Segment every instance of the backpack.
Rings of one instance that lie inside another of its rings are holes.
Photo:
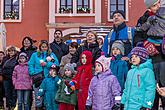
[[[125,50],[125,55],[128,55],[132,48],[129,47],[132,47],[132,43],[133,45],[132,40],[133,36],[132,38],[132,31],[131,33],[132,28],[130,27],[128,27],[127,32],[128,36],[128,40],[121,40],[124,44],[124,48],[126,51]],[[114,30],[112,28],[110,32],[108,35],[108,55],[110,55],[110,51],[112,43],[111,45],[110,41],[111,37]],[[127,51],[129,52],[126,52]]]

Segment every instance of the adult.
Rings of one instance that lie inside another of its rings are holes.
[[[139,44],[139,42],[142,42],[143,44],[142,46],[145,44],[143,43],[147,41],[148,42],[147,44],[149,48],[151,44],[152,46],[152,50],[154,47],[154,52],[156,52],[156,54],[150,54],[154,68],[154,71],[156,79],[157,82],[160,87],[165,87],[165,57],[162,53],[161,48],[162,38],[160,39],[161,36],[147,35],[147,32],[149,31],[144,31],[140,32],[138,30],[135,34],[135,43]],[[143,26],[144,23],[146,23],[148,18],[156,14],[158,11],[160,7],[160,0],[144,0],[144,2],[146,6],[147,9],[143,16],[139,18],[137,25],[137,27]],[[152,109],[154,110],[158,110],[159,104],[159,98],[161,98],[161,102],[162,102],[163,109],[165,109],[165,97],[161,97],[157,91],[155,98],[154,104]],[[160,34],[159,32],[158,34]],[[146,46],[145,48],[147,48]],[[150,52],[149,50],[148,52]]]
[[[72,57],[76,51],[78,47],[78,43],[77,42],[73,42],[69,44],[69,53],[66,55],[62,57],[60,65],[60,75],[63,76],[64,72],[64,66],[68,63],[70,63]]]
[[[37,52],[33,53],[28,63],[28,65],[29,75],[33,77],[33,76],[41,73],[44,74],[44,77],[48,77],[49,70],[54,63],[57,66],[59,66],[59,63],[57,58],[55,54],[52,52],[51,51],[49,47],[48,41],[44,40],[41,40],[40,44],[39,45],[39,50]],[[37,95],[39,91],[39,87],[42,81],[42,80],[35,83],[34,84],[33,89],[34,89],[36,109],[40,109],[41,106],[42,108],[42,99],[41,101],[37,101]]]
[[[96,59],[100,57],[101,55],[101,49],[99,47],[97,40],[97,35],[93,30],[92,32],[91,30],[87,32],[86,37],[87,40],[84,42],[84,44],[79,47],[73,56],[71,60],[71,63],[78,63],[78,65],[80,65],[80,61],[78,60],[80,60],[80,56],[83,51],[87,50],[91,52],[92,52],[93,59],[92,62],[94,64]]]
[[[64,43],[62,39],[63,35],[61,30],[56,30],[54,33],[54,40],[51,44],[50,42],[50,47],[53,53],[57,56],[59,62],[60,64],[61,60],[62,56],[63,56],[69,53],[69,47]]]
[[[2,62],[5,55],[3,51],[0,51],[0,109],[4,109],[4,100],[3,102],[4,92],[3,80],[2,71],[2,66],[3,66]]]
[[[30,59],[31,56],[35,51],[36,53],[37,47],[33,45],[33,43],[37,42],[28,36],[27,36],[23,38],[22,43],[22,48],[20,50],[20,54],[22,52],[26,53],[29,59]]]
[[[27,54],[28,59],[26,60],[29,60],[31,56],[35,51],[36,53],[37,47],[32,44],[36,42],[36,41],[31,38],[32,37],[27,36],[23,38],[22,43],[22,48],[20,49],[20,53],[22,53],[23,52]],[[29,110],[30,109],[31,110],[33,100],[31,99],[33,99],[32,96],[32,91],[31,91],[29,100],[30,106]]]
[[[15,108],[16,104],[16,98],[17,100],[16,93],[16,92],[13,85],[12,80],[12,76],[14,68],[17,64],[17,56],[18,52],[16,51],[16,47],[14,46],[9,46],[6,52],[6,55],[3,60],[3,66],[2,71],[3,77],[3,81],[5,92],[6,101],[6,105],[7,109],[11,110],[11,109]]]
[[[127,56],[130,52],[133,46],[132,47],[132,42],[134,34],[134,29],[130,27],[127,26],[125,22],[125,15],[123,11],[121,10],[117,10],[113,13],[112,17],[113,15],[113,28],[110,33],[106,36],[104,40],[103,49],[105,56],[110,56],[111,51],[111,47],[114,41],[119,40],[120,40],[124,43],[124,47],[126,51],[125,52],[125,56]]]

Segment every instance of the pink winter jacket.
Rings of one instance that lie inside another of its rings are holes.
[[[28,64],[26,63],[24,64],[20,64],[16,66],[15,66],[12,77],[13,84],[15,88],[15,89],[20,90],[31,90],[32,88],[32,80],[29,75],[28,70]]]

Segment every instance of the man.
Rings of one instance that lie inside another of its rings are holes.
[[[132,47],[132,43],[133,37],[131,36],[134,36],[134,29],[127,26],[126,27],[125,19],[125,15],[123,11],[121,10],[117,10],[113,13],[112,17],[113,15],[113,28],[109,34],[105,37],[103,47],[104,54],[107,56],[110,56],[111,51],[111,47],[114,41],[119,40],[120,40],[124,43],[124,47],[126,51],[125,52],[125,56],[127,56],[130,52],[133,46]]]
[[[60,64],[61,60],[62,56],[63,56],[69,53],[69,47],[63,42],[62,37],[63,35],[61,30],[56,30],[54,33],[54,40],[51,44],[50,42],[50,47],[53,52],[57,57]]]

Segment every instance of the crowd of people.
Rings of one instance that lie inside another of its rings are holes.
[[[165,33],[165,0],[144,0],[147,9],[143,16],[140,17],[136,26],[132,27],[127,26],[125,22],[125,15],[123,11],[117,9],[113,14],[113,28],[105,38],[102,36],[97,36],[97,33],[91,30],[86,33],[86,40],[79,45],[75,42],[71,42],[70,44],[65,44],[63,40],[63,34],[61,30],[56,30],[54,33],[54,40],[51,44],[46,40],[40,40],[37,48],[34,44],[36,41],[27,36],[22,39],[22,46],[19,51],[14,45],[8,46],[5,52],[0,51],[0,109],[5,109],[3,97],[6,97],[6,110],[13,110],[18,104],[18,110],[32,110],[32,102],[35,102],[35,109],[38,110],[111,110],[159,110],[159,100],[161,97],[161,103],[163,110],[165,110]]]

